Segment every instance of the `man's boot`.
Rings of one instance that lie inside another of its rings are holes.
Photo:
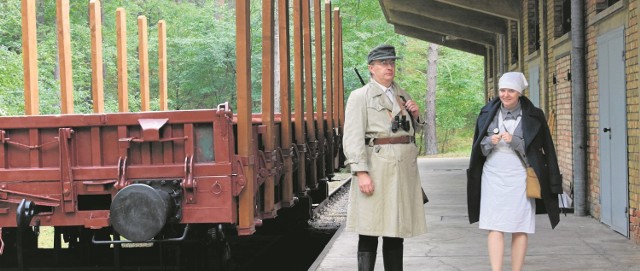
[[[358,271],[373,271],[374,269],[376,257],[376,252],[358,252]]]
[[[403,247],[401,247],[394,250],[386,250],[388,251],[383,250],[383,257],[384,267],[385,271],[402,271],[403,269]]]

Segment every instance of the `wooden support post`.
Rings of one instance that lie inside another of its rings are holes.
[[[278,0],[278,23],[279,31],[280,83],[281,135],[280,133],[282,150],[285,155],[284,160],[284,180],[282,186],[282,207],[288,207],[293,205],[293,183],[292,144],[291,101],[290,63],[290,44],[289,40],[290,36],[289,19],[289,0]]]
[[[325,140],[324,136],[325,132],[324,119],[324,114],[323,71],[322,60],[323,56],[322,45],[322,27],[321,2],[324,0],[314,0],[314,23],[315,29],[314,33],[315,37],[314,41],[315,49],[315,78],[316,100],[316,134],[318,150],[319,155],[316,161],[317,169],[316,175],[318,180],[325,178],[326,174],[325,167]]]
[[[294,53],[294,107],[295,131],[296,143],[299,151],[298,155],[297,177],[297,187],[295,188],[296,192],[304,192],[306,188],[305,182],[306,178],[305,169],[306,165],[305,156],[306,151],[305,147],[306,137],[305,135],[304,106],[303,100],[304,96],[304,78],[302,31],[302,0],[293,0],[293,21]]]
[[[338,47],[337,51],[338,59],[337,65],[338,75],[337,79],[338,85],[337,91],[338,97],[338,118],[339,116],[338,126],[339,132],[341,136],[340,140],[342,140],[344,120],[345,118],[345,109],[344,104],[345,100],[344,93],[344,78],[343,47],[342,24],[342,18],[338,16],[338,31],[337,38],[339,39],[337,43]],[[339,167],[337,168],[343,167],[346,160],[346,158],[342,149],[338,149],[338,163]]]
[[[91,35],[91,52],[92,74],[92,89],[93,111],[95,113],[103,113],[104,111],[103,76],[102,42],[102,35],[101,31],[102,29],[101,8],[99,0],[91,0],[90,3],[89,15]]]
[[[338,55],[338,76],[337,80],[338,84],[338,92],[339,100],[338,98],[339,108],[338,106],[339,120],[338,125],[340,130],[340,134],[342,135],[345,116],[345,111],[344,104],[345,100],[344,93],[344,81],[343,44],[342,18],[338,15],[338,31],[337,38],[339,39],[337,43],[338,45],[337,53]]]
[[[58,53],[60,72],[61,109],[61,114],[70,114],[74,112],[73,86],[72,75],[71,47],[70,42],[69,4],[69,0],[57,0],[56,5],[56,9],[58,45]]]
[[[24,80],[25,115],[39,115],[39,109],[38,83],[37,48],[36,15],[36,0],[22,0],[21,6],[22,18],[22,37]]]
[[[243,171],[247,180],[246,185],[239,196],[239,220],[238,235],[248,235],[255,232],[255,190],[254,185],[255,175],[254,168],[255,158],[252,154],[253,141],[252,120],[251,77],[251,67],[250,10],[250,0],[238,0],[236,3],[236,57],[237,93],[238,101],[237,110],[238,154],[240,159],[243,163]]]
[[[339,90],[339,73],[340,75],[339,55],[340,41],[338,37],[340,29],[339,18],[339,8],[335,8],[333,11],[333,50],[333,64],[335,67],[333,70],[333,111],[332,117],[333,121],[334,133],[336,135],[334,143],[334,149],[337,153],[335,155],[334,162],[334,168],[339,169],[341,165],[339,157],[341,156],[341,151],[338,146],[341,146],[341,138],[339,116],[339,101],[340,97]]]
[[[141,107],[141,111],[150,111],[149,78],[148,49],[148,41],[147,20],[145,16],[138,16],[138,33],[139,47],[138,45],[139,53],[139,66]]]
[[[340,126],[339,119],[339,86],[339,67],[340,69],[339,60],[339,47],[340,49],[338,34],[339,36],[339,8],[335,8],[333,12],[333,29],[334,27],[333,36],[333,46],[334,50],[333,57],[333,64],[335,65],[335,69],[333,69],[333,89],[334,93],[333,116],[332,115],[334,127],[338,132]]]
[[[270,173],[267,177],[264,184],[264,204],[263,217],[268,218],[272,218],[276,216],[275,209],[275,191],[274,176],[271,172],[275,161],[275,141],[276,143],[274,128],[274,38],[274,0],[262,0],[262,19],[263,23],[262,28],[262,124],[266,127],[263,139],[264,152],[268,160],[266,165],[267,169]]]
[[[326,163],[327,168],[326,171],[329,176],[333,175],[334,169],[334,147],[336,143],[334,139],[333,106],[333,72],[332,27],[333,26],[332,19],[331,0],[325,0],[325,56],[326,62],[325,66],[326,72],[326,109],[327,129],[326,136],[328,148]]]
[[[128,103],[128,81],[127,58],[127,45],[126,22],[126,12],[123,7],[116,10],[116,39],[117,53],[118,97],[119,112],[129,112]]]
[[[302,0],[303,36],[303,48],[304,76],[303,80],[305,88],[305,117],[307,141],[308,148],[305,156],[309,161],[308,172],[306,172],[306,181],[305,186],[314,189],[317,187],[316,179],[317,173],[314,147],[317,143],[315,131],[313,98],[314,100],[313,89],[312,52],[311,29],[310,0]]]
[[[164,20],[160,20],[158,23],[158,39],[159,69],[159,110],[164,111],[168,109],[167,92],[167,63],[166,40],[166,24]]]

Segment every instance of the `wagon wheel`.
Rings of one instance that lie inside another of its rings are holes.
[[[17,241],[19,232],[17,228],[11,227],[0,228],[0,237],[2,237],[2,242],[0,242],[0,247],[4,248],[3,254],[0,254],[0,262],[2,267],[18,267],[17,257],[18,243]],[[38,236],[32,229],[30,226],[26,230],[22,231],[22,249],[27,255],[31,252],[37,249]]]
[[[207,236],[206,249],[205,248],[206,253],[205,258],[208,259],[207,266],[206,270],[213,270],[217,271],[220,270],[224,271],[233,270],[232,266],[231,257],[232,257],[230,244],[222,228],[222,225],[218,225],[218,227],[213,228],[209,228],[207,232]]]
[[[220,265],[218,270],[221,270],[226,271],[231,270],[231,248],[229,243],[226,239],[218,244],[217,251],[219,256],[218,256],[220,261]]]

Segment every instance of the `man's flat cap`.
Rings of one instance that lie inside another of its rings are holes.
[[[396,56],[396,54],[394,46],[388,45],[384,44],[386,45],[380,45],[371,50],[368,55],[368,64],[372,64],[370,63],[375,60],[396,59],[400,59],[401,57]]]

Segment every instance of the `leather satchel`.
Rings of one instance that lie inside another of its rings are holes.
[[[526,169],[526,194],[528,198],[541,199],[541,188],[539,180],[532,166],[527,166],[527,163],[525,163],[524,159],[520,154],[520,153],[514,150],[522,164]]]
[[[541,190],[540,183],[534,170],[531,166],[527,167],[526,189],[526,193],[528,198],[532,198],[541,199]]]

